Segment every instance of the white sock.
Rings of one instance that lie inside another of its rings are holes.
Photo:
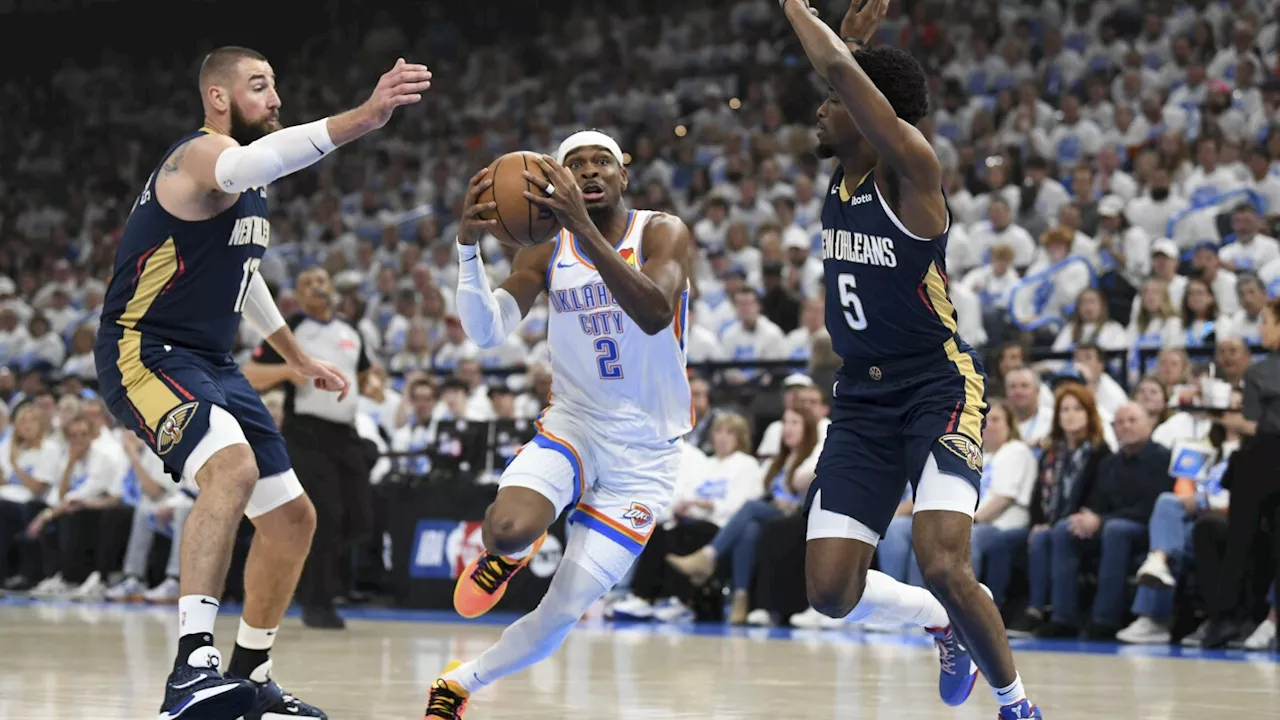
[[[179,614],[180,636],[199,634],[207,634],[212,635],[220,603],[213,597],[202,595],[188,595],[179,598]]]
[[[900,582],[881,572],[869,570],[866,577],[863,594],[858,604],[846,619],[855,622],[868,622],[880,624],[910,624],[925,628],[944,628],[950,625],[949,617],[940,602],[927,590]]]
[[[566,557],[561,563],[545,596],[535,609],[508,627],[497,642],[477,658],[444,675],[443,679],[457,684],[470,694],[489,684],[539,662],[553,653],[591,605],[609,590],[581,565]]]
[[[241,618],[236,640],[236,644],[246,649],[255,650],[270,650],[273,646],[274,641],[279,628],[277,627],[266,629],[255,628],[249,625]]]
[[[1020,675],[1021,674],[1017,674],[1013,683],[1003,688],[992,687],[993,692],[998,702],[1002,707],[1019,703],[1027,698]]]

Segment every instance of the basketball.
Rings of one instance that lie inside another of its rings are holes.
[[[489,167],[489,177],[494,183],[478,197],[478,203],[496,202],[497,206],[493,212],[481,214],[482,219],[499,221],[492,233],[503,243],[518,248],[533,246],[550,240],[561,228],[552,212],[527,200],[522,194],[526,191],[539,194],[540,190],[521,175],[526,170],[541,178],[546,177],[534,159],[537,155],[531,152],[521,151],[506,154],[496,159]]]

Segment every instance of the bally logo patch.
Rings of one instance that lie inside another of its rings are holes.
[[[969,438],[961,434],[952,433],[939,437],[939,442],[948,450],[965,461],[971,470],[980,471],[983,466],[983,457],[981,447]]]

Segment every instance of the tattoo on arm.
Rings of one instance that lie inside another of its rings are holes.
[[[188,147],[188,143],[185,143],[175,150],[166,160],[162,168],[162,173],[174,173],[179,171],[181,160]]]

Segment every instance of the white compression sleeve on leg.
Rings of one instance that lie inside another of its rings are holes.
[[[518,303],[512,295],[502,288],[492,291],[476,246],[469,246],[458,243],[459,271],[456,299],[458,317],[468,337],[480,347],[486,349],[500,346],[520,323],[523,317]]]
[[[335,149],[327,128],[327,118],[310,123],[285,128],[269,134],[246,146],[228,148],[219,155],[215,167],[215,175],[219,188],[225,192],[235,194],[253,187],[260,187],[311,165]]]
[[[260,273],[254,272],[246,293],[242,314],[244,318],[248,322],[265,337],[268,337],[286,324],[265,282]]]
[[[847,619],[853,622],[865,622],[877,624],[908,624],[926,628],[942,628],[951,625],[947,613],[938,600],[928,590],[900,582],[881,572],[870,570],[867,574],[861,599]]]
[[[444,675],[444,680],[455,682],[472,694],[485,686],[543,660],[559,648],[568,634],[594,602],[609,590],[585,568],[567,557],[562,560],[543,599],[535,609],[508,627],[496,643],[477,658]]]

